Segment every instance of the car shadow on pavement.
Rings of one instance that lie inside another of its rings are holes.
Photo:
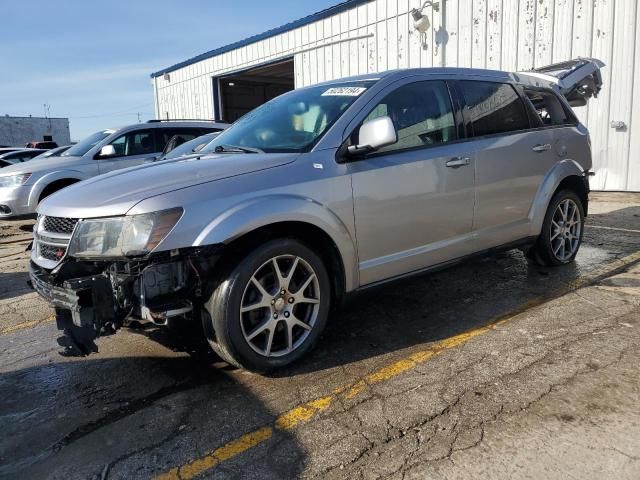
[[[612,243],[610,231],[586,226],[585,241],[576,262],[563,267],[541,267],[527,260],[521,251],[516,250],[480,257],[444,270],[411,277],[366,290],[351,297],[344,306],[333,311],[324,334],[314,352],[298,363],[273,373],[272,377],[289,377],[323,370],[385,355],[418,345],[427,345],[491,323],[508,314],[516,313],[525,307],[561,296],[580,277],[614,258],[637,250],[640,234],[619,232],[620,243]],[[202,357],[208,349],[199,332],[194,335],[194,340],[181,345],[182,340],[164,331],[151,329],[139,332],[175,350],[185,351]],[[630,207],[610,213],[590,216],[588,221],[598,226],[608,222],[611,228],[629,228],[640,208]],[[615,223],[611,223],[611,214],[617,214]]]
[[[447,270],[403,280],[363,292],[350,299],[344,308],[334,313],[318,347],[308,359],[274,374],[278,376],[298,375],[384,355],[419,345],[427,345],[489,324],[542,298],[550,299],[564,291],[563,286],[576,279],[580,270],[572,265],[555,269],[541,268],[528,262],[519,250],[503,254],[477,259]]]
[[[629,206],[609,212],[605,214],[601,214],[589,215],[587,228],[590,226],[605,226],[615,228],[620,228],[640,230],[640,206]]]
[[[605,213],[589,215],[582,248],[575,262],[561,267],[542,267],[527,260],[521,251],[516,250],[480,257],[447,269],[408,278],[372,288],[354,296],[343,307],[332,314],[325,332],[316,350],[307,359],[273,374],[279,377],[295,376],[380,356],[418,345],[427,345],[490,324],[503,317],[565,294],[575,281],[613,259],[638,251],[640,247],[640,233],[617,229],[639,229],[640,207],[632,206]],[[607,229],[595,228],[589,229],[590,225],[607,225]]]
[[[105,478],[101,473],[107,470],[110,478],[148,478],[166,471],[191,459],[195,459],[232,440],[242,433],[250,432],[272,422],[273,416],[250,391],[230,379],[223,372],[186,356],[170,358],[141,356],[125,358],[97,358],[46,364],[0,374],[0,474],[0,478]],[[275,440],[288,444],[287,456],[267,462],[255,462],[271,478],[295,478],[304,466],[304,455],[293,438],[285,432],[274,431]],[[244,476],[246,467],[238,466]]]

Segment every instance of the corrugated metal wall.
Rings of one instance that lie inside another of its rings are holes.
[[[640,191],[640,95],[634,95],[634,85],[640,81],[640,32],[637,0],[446,0],[438,13],[429,7],[425,11],[434,27],[424,36],[413,30],[410,10],[420,5],[422,0],[374,0],[334,16],[202,61],[170,73],[170,82],[158,76],[154,83],[158,117],[185,118],[213,118],[212,77],[282,58],[295,57],[295,81],[297,87],[351,75],[409,67],[455,66],[517,70],[524,70],[580,56],[594,56],[608,64],[603,71],[605,86],[599,98],[576,111],[591,130],[596,174],[592,182],[594,189]],[[611,121],[624,121],[625,128],[611,129]]]

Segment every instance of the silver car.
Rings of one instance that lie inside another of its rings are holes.
[[[168,160],[84,181],[48,198],[39,206],[30,269],[34,289],[56,306],[58,327],[65,332],[59,341],[72,353],[86,354],[97,351],[94,339],[133,321],[165,326],[201,321],[212,348],[230,364],[261,372],[291,364],[310,351],[318,341],[331,309],[344,295],[394,279],[448,265],[496,249],[522,248],[532,260],[548,265],[564,265],[574,260],[581,243],[589,191],[588,177],[592,166],[589,135],[569,105],[583,105],[602,88],[599,60],[582,59],[532,72],[516,73],[466,69],[413,69],[349,78],[296,90],[275,99],[246,115],[212,142],[213,153],[189,159]]]
[[[5,167],[0,170],[0,218],[26,215],[35,213],[40,202],[49,195],[74,183],[111,171],[141,164],[160,155],[169,139],[178,133],[189,139],[211,132],[224,130],[229,124],[206,121],[152,121],[144,124],[138,124],[116,129],[107,129],[94,134],[56,156],[49,157],[46,161],[29,162]],[[41,149],[31,157],[43,152]]]

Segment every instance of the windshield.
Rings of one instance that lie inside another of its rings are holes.
[[[113,130],[105,130],[93,134],[70,148],[65,152],[59,155],[63,157],[72,156],[81,156],[85,154],[93,147],[98,143],[103,140],[114,132]]]
[[[205,146],[220,134],[216,132],[201,136],[186,142],[171,150],[162,158],[165,159],[169,159],[200,152],[203,146]]]
[[[268,153],[293,152],[302,152],[309,151],[328,129],[360,95],[372,85],[374,81],[365,81],[312,87],[294,91],[276,98],[250,112],[240,119],[236,123],[203,149],[200,153],[223,152],[227,151],[236,153],[242,150],[232,148],[239,147],[261,150]]]
[[[33,158],[33,160],[45,159],[50,157],[57,156],[61,156],[63,152],[69,149],[71,147],[67,146],[63,146],[63,147],[54,148],[54,149],[46,151],[43,153]]]

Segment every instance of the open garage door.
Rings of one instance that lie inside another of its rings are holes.
[[[294,89],[294,63],[292,59],[283,62],[240,72],[232,75],[219,78],[220,100],[220,110],[222,114],[222,121],[233,122],[255,108],[272,99],[284,93]]]

